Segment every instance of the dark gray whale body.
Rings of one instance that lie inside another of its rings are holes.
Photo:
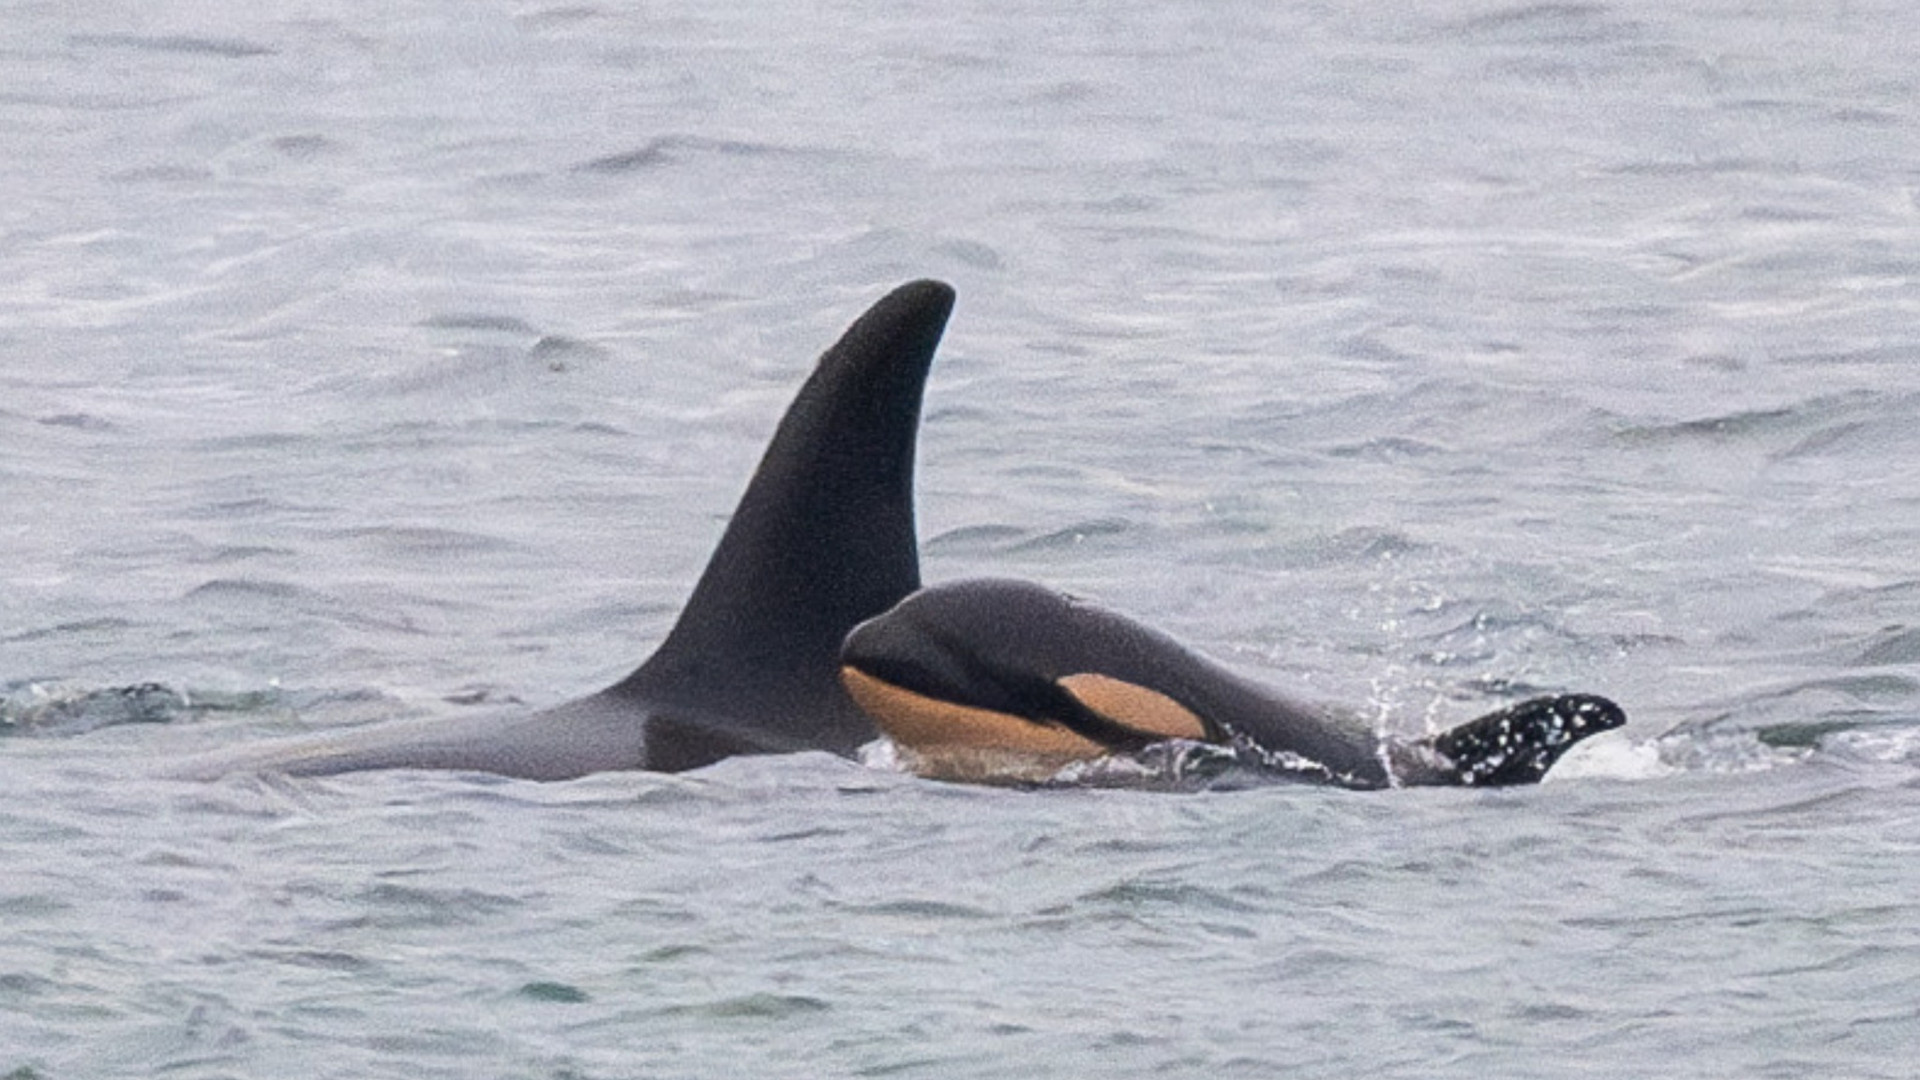
[[[841,653],[842,678],[852,694],[923,776],[987,782],[1043,782],[1069,765],[1179,740],[1228,748],[1238,761],[1274,775],[1360,789],[1413,785],[1498,786],[1538,782],[1561,755],[1582,739],[1625,723],[1623,711],[1603,697],[1572,694],[1527,700],[1437,735],[1413,741],[1386,740],[1353,717],[1297,701],[1200,656],[1168,637],[1109,610],[1025,581],[986,579],[948,583],[923,589],[850,633]]]
[[[918,281],[893,290],[858,319],[823,357],[790,405],[682,614],[656,652],[628,677],[601,692],[539,712],[398,722],[216,753],[189,763],[175,774],[203,778],[242,770],[314,775],[387,768],[470,770],[538,780],[558,780],[614,769],[687,770],[738,754],[822,750],[847,755],[877,735],[872,722],[849,698],[836,677],[838,651],[847,632],[920,586],[912,498],[916,438],[924,381],[954,302],[954,291],[942,282]]]
[[[1071,763],[1108,759],[1158,746],[1209,745],[1282,775],[1360,789],[1419,784],[1499,785],[1537,782],[1576,741],[1625,723],[1617,705],[1587,694],[1529,700],[1427,739],[1395,742],[1329,710],[1302,704],[1218,666],[1146,626],[1031,583],[1000,580],[963,581],[921,590],[913,512],[913,466],[923,386],[955,298],[950,286],[922,280],[897,288],[862,315],[821,359],[787,411],[680,617],[653,655],[625,679],[601,692],[543,711],[390,723],[215,753],[172,770],[177,777],[206,778],[244,770],[314,775],[397,768],[477,771],[554,781],[613,770],[681,771],[742,754],[823,750],[848,756],[884,731],[923,775],[993,782],[1045,781]]]

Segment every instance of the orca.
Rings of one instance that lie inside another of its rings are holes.
[[[913,505],[913,462],[924,383],[956,296],[945,283],[923,280],[900,286],[878,301],[823,355],[786,412],[696,586],[672,629],[651,656],[626,678],[597,693],[542,711],[401,721],[217,752],[173,770],[173,775],[203,779],[239,771],[321,775],[373,769],[428,769],[484,772],[537,780],[558,780],[613,770],[683,771],[736,755],[821,750],[848,756],[877,736],[872,721],[849,697],[837,677],[839,650],[848,630],[906,597],[920,585]]]
[[[1383,737],[1354,717],[1301,701],[1237,674],[1124,615],[1028,581],[976,578],[927,587],[851,631],[841,651],[841,676],[849,692],[893,743],[908,770],[935,779],[993,783],[1044,783],[1070,773],[1070,766],[1178,742],[1226,749],[1234,762],[1270,775],[1356,789],[1425,785],[1496,786],[1538,783],[1566,750],[1590,735],[1624,725],[1626,716],[1615,703],[1594,695],[1567,694],[1524,701],[1439,734],[1410,741]]]

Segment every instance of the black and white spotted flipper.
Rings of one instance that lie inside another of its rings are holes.
[[[1422,777],[1406,777],[1410,782],[1452,784],[1463,786],[1505,786],[1538,783],[1564,753],[1584,738],[1622,726],[1627,721],[1623,710],[1612,701],[1595,695],[1571,694],[1531,699],[1487,715],[1423,741],[1419,746],[1430,752]]]

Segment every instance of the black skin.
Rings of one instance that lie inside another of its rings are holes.
[[[1563,695],[1522,702],[1433,737],[1411,742],[1385,741],[1353,718],[1297,700],[1243,677],[1127,617],[1030,582],[982,578],[924,588],[848,636],[840,662],[876,678],[924,696],[1065,727],[1119,753],[1136,752],[1152,740],[1089,710],[1056,683],[1065,676],[1091,672],[1155,690],[1198,715],[1210,742],[1229,745],[1305,779],[1362,789],[1404,785],[1495,786],[1538,782],[1566,749],[1590,735],[1623,725],[1626,716],[1614,703],[1591,695]]]
[[[388,768],[453,769],[551,781],[611,770],[684,771],[737,754],[823,750],[848,756],[878,733],[838,682],[838,649],[849,630],[910,594],[920,584],[913,507],[913,468],[923,386],[956,296],[941,282],[917,280],[880,298],[821,358],[787,411],[676,624],[648,661],[613,687],[550,709],[377,725],[333,735],[283,741],[211,756],[172,770],[175,776],[202,778],[238,771],[272,771],[308,775]]]

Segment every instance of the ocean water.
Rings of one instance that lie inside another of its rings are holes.
[[[1410,3],[837,4],[173,3],[7,3],[0,46],[0,722],[0,1076],[683,1077],[707,1076],[1906,1077],[1920,1030],[1920,62],[1920,14],[1901,4]],[[925,576],[1022,575],[1097,597],[1251,673],[1418,732],[1548,689],[1607,693],[1633,718],[1525,791],[1005,791],[935,784],[820,755],[733,761],[686,776],[606,775],[552,785],[420,772],[185,783],[154,778],[165,763],[207,748],[390,718],[559,702],[623,675],[670,626],[783,406],[820,349],[885,288],[920,275],[953,281],[961,298],[930,382],[918,473]]]

